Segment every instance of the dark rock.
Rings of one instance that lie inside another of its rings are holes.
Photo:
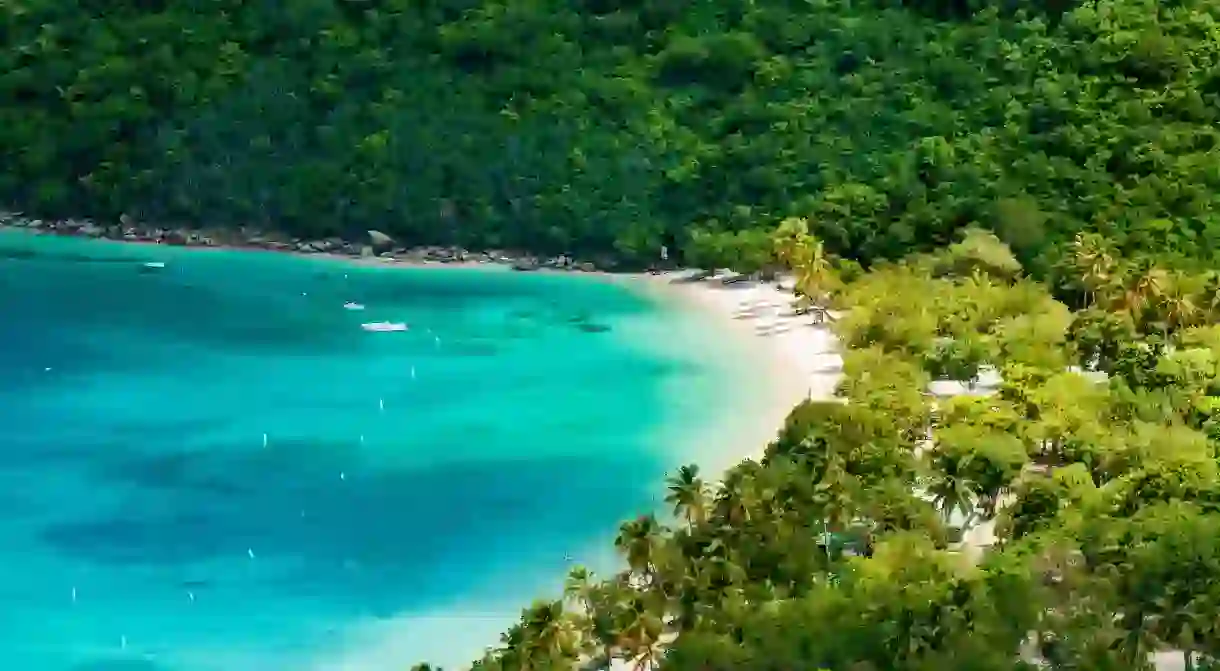
[[[579,261],[567,253],[552,257],[537,257],[524,252],[495,249],[475,251],[455,246],[429,246],[407,247],[397,243],[387,234],[374,230],[367,231],[367,241],[353,241],[331,236],[324,239],[309,240],[251,226],[232,228],[192,228],[188,226],[151,226],[138,223],[132,215],[124,214],[113,224],[101,225],[86,219],[43,220],[25,216],[20,213],[0,211],[0,227],[20,228],[41,231],[51,234],[201,247],[234,246],[309,254],[320,253],[340,254],[353,257],[376,256],[389,260],[442,263],[465,262],[502,264],[519,271],[529,271],[544,268],[595,272],[603,269],[611,271],[619,269],[617,260],[610,256],[597,257],[589,261]]]
[[[619,267],[617,260],[612,257],[602,255],[592,259],[593,264],[599,269],[613,271]]]
[[[385,250],[391,249],[394,245],[394,240],[386,234],[376,230],[368,230],[367,232],[369,243],[374,249],[378,253]]]

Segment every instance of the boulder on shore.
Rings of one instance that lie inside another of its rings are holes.
[[[368,230],[367,233],[369,238],[369,242],[376,252],[391,249],[394,245],[394,240],[386,234],[376,230]]]

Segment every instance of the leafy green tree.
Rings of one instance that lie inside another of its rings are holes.
[[[546,664],[605,668],[613,662],[663,670],[786,671],[797,668],[933,671],[949,667],[993,671],[1042,668],[1078,671],[1151,669],[1151,653],[1179,656],[1192,671],[1215,665],[1220,639],[1214,620],[1220,564],[1220,467],[1216,450],[1220,337],[1206,322],[1166,324],[1165,301],[1128,298],[1132,287],[1156,296],[1147,286],[1157,267],[1114,261],[1119,277],[1111,284],[1094,282],[1089,304],[1074,314],[1037,283],[1015,276],[1002,278],[977,266],[945,268],[948,252],[915,256],[897,264],[880,264],[838,287],[829,298],[852,313],[836,326],[850,339],[837,398],[797,404],[760,461],[743,461],[710,487],[692,465],[668,479],[667,502],[683,523],[670,530],[648,515],[624,524],[616,541],[628,569],[602,583],[578,569],[569,578],[565,614],[546,601],[530,609],[478,669],[546,668]],[[932,399],[927,389],[932,372],[950,373],[945,361],[931,361],[937,342],[988,342],[988,352],[966,363],[998,365],[1003,379],[993,394]],[[801,222],[787,222],[769,243],[786,264],[812,239]],[[1109,379],[1065,365],[1107,351]],[[936,142],[923,147],[932,168],[957,159]],[[1087,336],[1086,323],[1130,325]],[[1193,296],[1208,280],[1201,274],[1188,280]]]
[[[968,530],[978,518],[989,519],[995,516],[1001,495],[1023,470],[1028,458],[1022,441],[1012,434],[970,424],[951,424],[934,430],[931,449],[926,453],[930,470],[929,491],[943,512],[947,521],[952,514],[961,513],[963,520],[960,526]]]
[[[675,515],[683,517],[692,526],[705,520],[707,513],[709,494],[707,484],[700,478],[698,466],[693,464],[681,467],[676,474],[669,481],[666,502],[672,504]]]

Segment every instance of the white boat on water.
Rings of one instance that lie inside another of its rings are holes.
[[[166,267],[164,262],[147,262],[143,264],[145,268],[150,268],[157,269]]]
[[[365,305],[358,303],[349,301],[343,305],[344,309],[351,310],[365,310]]]
[[[361,324],[361,328],[366,331],[375,332],[385,332],[408,331],[408,325],[401,322],[371,322]]]

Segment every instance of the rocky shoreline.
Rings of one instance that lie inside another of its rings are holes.
[[[489,250],[473,251],[457,247],[437,246],[402,246],[389,235],[376,230],[369,230],[361,241],[338,238],[306,239],[271,231],[256,230],[244,227],[207,229],[162,226],[138,223],[124,215],[116,223],[108,225],[85,219],[52,220],[29,217],[20,213],[0,212],[0,228],[17,229],[38,233],[136,243],[161,244],[186,247],[265,250],[306,255],[324,255],[391,263],[426,264],[493,264],[507,266],[514,270],[527,271],[546,269],[582,272],[601,272],[621,269],[616,259],[579,260],[567,255],[549,257],[505,250]]]

